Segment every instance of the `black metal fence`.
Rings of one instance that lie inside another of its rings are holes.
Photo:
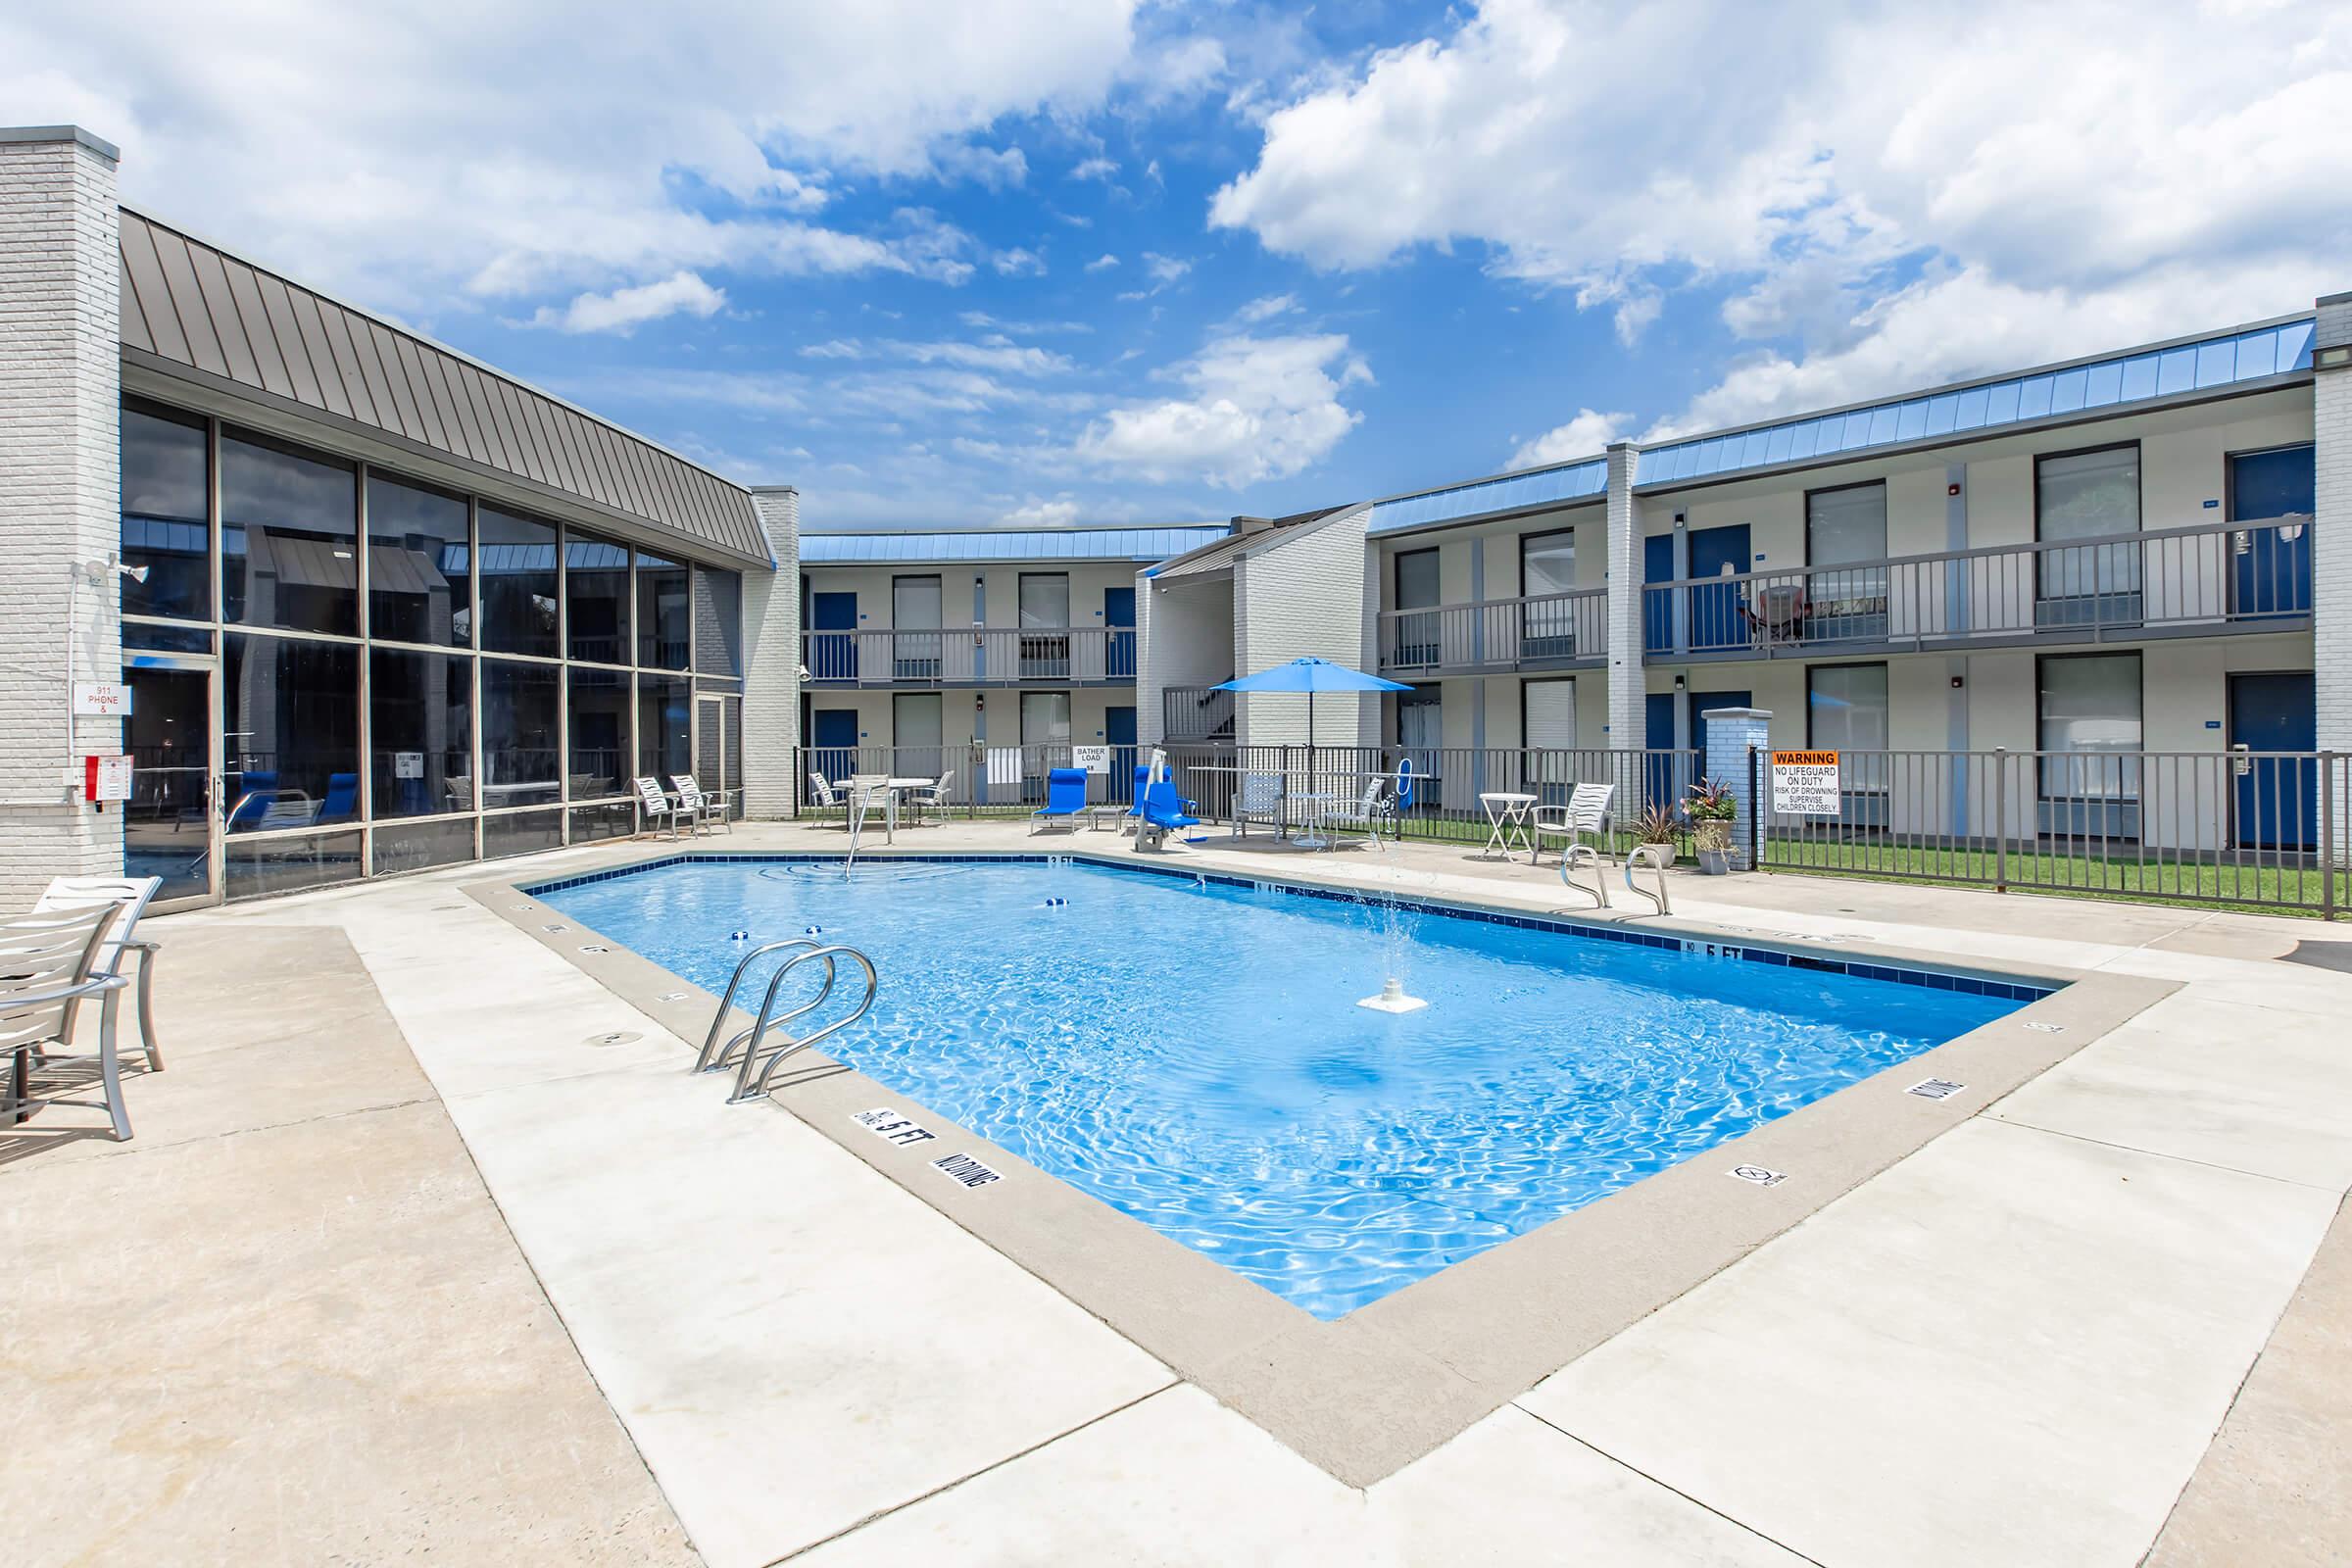
[[[1838,811],[1803,814],[1775,809],[1771,756],[1751,754],[1751,798],[1761,805],[1740,835],[1754,863],[1765,869],[1832,872],[1950,884],[2314,912],[2332,918],[2342,899],[2352,758],[2325,753],[2206,752],[2202,753],[1992,751],[1979,752],[1881,751],[1840,753]]]
[[[1734,830],[1735,848],[1757,869],[2335,915],[2352,853],[2352,756],[2329,753],[2207,752],[1870,751],[1839,752],[1836,809],[1807,813],[1776,808],[1771,753],[1751,752],[1742,780],[1751,808]],[[1642,813],[1659,808],[1675,815],[1676,842],[1687,850],[1690,825],[1680,807],[1704,774],[1701,754],[1685,750],[1252,746],[1172,742],[1163,747],[1179,793],[1207,820],[1230,823],[1243,804],[1284,798],[1278,820],[1306,820],[1299,808],[1346,809],[1376,780],[1382,797],[1400,803],[1393,820],[1404,839],[1483,843],[1500,804],[1564,805],[1579,782],[1613,786],[1606,832],[1618,850],[1632,843]],[[1090,764],[1089,805],[1131,807],[1147,749],[1052,747],[805,748],[796,762],[803,813],[822,814],[815,778],[838,790],[854,775],[927,781],[957,819],[1027,814],[1043,803],[1050,769]]]

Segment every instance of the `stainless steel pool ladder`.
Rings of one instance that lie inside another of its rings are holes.
[[[1672,914],[1665,868],[1673,857],[1674,847],[1670,845],[1637,845],[1626,855],[1623,872],[1627,890],[1652,903],[1660,915]],[[1655,875],[1656,889],[1654,893],[1641,887],[1635,881],[1636,867],[1646,865]]]
[[[741,1053],[736,1085],[728,1100],[732,1103],[765,1095],[771,1076],[784,1059],[859,1020],[871,1008],[878,990],[878,973],[864,953],[844,945],[823,945],[808,937],[762,945],[739,961],[720,1002],[695,1066],[697,1073],[722,1069]],[[837,958],[850,958],[864,972],[864,994],[853,1012],[803,1037],[784,1036],[784,1044],[762,1055],[760,1047],[770,1032],[822,1006],[829,1000],[838,978]],[[778,966],[765,989],[754,1025],[720,1041],[740,984],[755,962],[768,955],[800,949]],[[820,959],[824,962],[824,980],[813,999],[780,1013],[774,1009],[786,975],[802,963]]]

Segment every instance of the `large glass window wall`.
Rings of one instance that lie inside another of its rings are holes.
[[[216,659],[226,893],[231,899],[623,835],[633,828],[632,774],[684,772],[693,759],[693,670],[740,670],[740,580],[732,570],[662,555],[203,416],[127,398],[122,406],[122,557],[150,571],[124,591],[125,648]]]

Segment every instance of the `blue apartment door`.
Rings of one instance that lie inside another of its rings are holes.
[[[1748,646],[1750,628],[1741,605],[1740,586],[1733,582],[1705,583],[1690,590],[1689,640],[1693,650],[1719,650]],[[1693,580],[1717,578],[1727,571],[1742,574],[1750,569],[1750,536],[1746,523],[1689,531],[1690,575]]]
[[[1644,745],[1650,754],[1644,761],[1644,808],[1672,806],[1682,795],[1679,776],[1685,769],[1680,759],[1675,756],[1675,700],[1672,693],[1645,694]]]
[[[2231,542],[2233,564],[2231,609],[2237,616],[2306,614],[2311,609],[2311,539],[2309,526],[2286,528],[2258,526],[2269,519],[2292,515],[2309,516],[2316,509],[2315,447],[2306,445],[2233,455],[2229,459],[2229,514],[2232,522],[2249,526]]]
[[[2312,849],[2317,843],[2317,762],[2310,758],[2256,757],[2245,762],[2235,777],[2232,840],[2240,848]],[[2316,749],[2315,676],[2310,672],[2233,673],[2229,681],[2230,744],[2256,753],[2309,753]]]
[[[857,771],[857,756],[859,738],[859,715],[856,710],[819,710],[811,713],[809,767],[830,781],[839,781]]]
[[[1114,800],[1123,800],[1134,774],[1137,751],[1137,710],[1132,706],[1113,706],[1104,710],[1104,740],[1111,750],[1110,768],[1107,784]]]
[[[1107,640],[1107,676],[1114,680],[1132,680],[1136,675],[1135,590],[1132,586],[1104,588],[1103,616]],[[1133,743],[1132,712],[1130,709],[1130,731],[1128,743]]]
[[[1672,593],[1644,593],[1642,597],[1642,620],[1645,651],[1652,654],[1670,651],[1674,646]],[[1673,540],[1669,534],[1645,537],[1643,551],[1645,584],[1664,583],[1674,578]]]
[[[817,634],[812,639],[811,674],[814,678],[833,680],[858,678],[857,616],[857,595],[853,592],[817,592],[811,595],[810,631]]]

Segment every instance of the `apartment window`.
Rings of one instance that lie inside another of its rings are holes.
[[[2038,662],[2038,721],[2041,752],[2040,794],[2045,801],[2137,802],[2140,782],[2137,755],[2143,747],[2142,667],[2138,653],[2046,656]]]
[[[892,581],[894,677],[900,680],[937,680],[941,672],[944,605],[942,578],[936,575],[895,576]]]
[[[1023,748],[1052,748],[1066,749],[1071,739],[1071,699],[1069,693],[1050,692],[1031,692],[1020,695],[1020,737]],[[1067,765],[1065,760],[1053,765]]]
[[[1886,488],[1883,481],[1807,492],[1807,564],[1805,616],[1807,636],[1857,639],[1885,636],[1887,605],[1887,528]]]
[[[1556,597],[1571,592],[1577,585],[1575,529],[1567,529],[1522,536],[1520,543],[1521,593],[1529,602],[1524,606],[1521,656],[1528,659],[1570,658],[1577,653],[1576,601]]]
[[[471,645],[471,560],[468,507],[463,500],[370,472],[367,485],[369,581],[369,634],[373,639],[462,648]]]
[[[624,546],[573,530],[566,533],[564,545],[567,639],[570,659],[603,663],[627,663],[631,656],[629,552]]]
[[[1072,676],[1070,641],[1068,635],[1036,635],[1032,629],[1065,628],[1070,625],[1069,578],[1065,573],[1022,573],[1018,579],[1018,613],[1022,631],[1019,653],[1019,676],[1024,679],[1069,680]]]
[[[1390,659],[1395,664],[1406,666],[1435,666],[1440,661],[1440,552],[1436,547],[1398,553],[1392,563],[1395,616]]]
[[[1887,667],[1885,663],[1814,665],[1808,669],[1807,727],[1809,747],[1841,753],[1839,774],[1845,821],[1884,826],[1884,800],[1887,790],[1887,751],[1890,736]]]
[[[1529,782],[1547,805],[1565,804],[1578,772],[1573,753],[1577,740],[1576,682],[1572,679],[1529,680],[1522,684],[1522,730],[1528,757]]]
[[[2036,538],[2059,548],[2039,552],[2038,573],[2039,625],[2096,624],[2137,619],[2139,610],[2141,551],[2136,542],[2101,545],[2076,543],[2137,532],[2141,524],[2139,452],[2136,443],[2035,459]]]
[[[248,625],[347,636],[358,634],[357,472],[352,465],[302,455],[255,437],[221,435],[220,446],[225,619]]]
[[[208,437],[204,425],[125,406],[121,414],[121,554],[126,564],[148,568],[147,580],[121,579],[122,604],[124,614],[209,619],[211,615]]]
[[[938,693],[900,693],[893,696],[893,754],[890,771],[900,776],[937,778],[943,770],[944,721],[944,697]]]

